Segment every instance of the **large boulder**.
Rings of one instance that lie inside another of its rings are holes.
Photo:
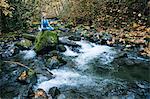
[[[45,53],[49,51],[49,50],[53,50],[56,49],[56,46],[58,42],[58,38],[57,33],[56,33],[53,31],[43,31],[45,32],[40,32],[36,38],[35,45],[35,51],[38,53]]]

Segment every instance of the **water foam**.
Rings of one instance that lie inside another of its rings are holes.
[[[41,88],[47,92],[50,88],[55,87],[60,87],[61,85],[65,85],[76,86],[77,82],[77,81],[73,79],[78,78],[81,76],[81,75],[76,72],[68,70],[62,70],[60,69],[56,70],[57,69],[50,71],[54,74],[55,78],[48,81],[43,82],[39,84],[38,83],[38,88]]]
[[[82,75],[77,72],[70,70],[66,69],[68,70],[62,69],[58,69],[56,70],[57,69],[50,71],[54,74],[55,78],[51,79],[52,80],[45,81],[41,83],[42,82],[38,81],[39,83],[37,84],[37,88],[40,88],[46,91],[47,92],[48,92],[50,88],[54,87],[58,87],[59,88],[64,86],[79,87],[85,89],[83,88],[91,89],[89,88],[94,88],[94,90],[99,91],[103,90],[103,88],[105,88],[108,84],[112,84],[117,83],[112,79],[108,79],[100,77],[91,76],[85,75],[82,74]]]
[[[78,53],[74,52],[67,46],[65,46],[67,51],[64,52],[64,55],[67,56],[78,56]]]
[[[77,44],[81,46],[81,48],[79,48],[79,52],[81,53],[77,53],[73,51],[66,46],[67,50],[64,54],[64,55],[69,56],[78,56],[74,59],[73,60],[77,65],[79,69],[85,70],[89,68],[89,67],[85,65],[90,62],[92,59],[96,58],[100,58],[100,59],[104,65],[105,64],[106,64],[110,62],[114,59],[114,55],[117,53],[113,50],[112,51],[112,47],[107,46],[103,45],[97,45],[93,43],[89,43],[91,42],[81,40],[81,41],[76,42]]]
[[[26,59],[31,59],[35,57],[36,55],[35,51],[33,50],[25,50],[20,53],[24,55],[23,58]]]

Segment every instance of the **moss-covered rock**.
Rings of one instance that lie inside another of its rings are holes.
[[[16,47],[17,46],[24,49],[29,49],[32,45],[32,41],[25,39],[21,40],[20,42],[16,43]]]
[[[56,46],[58,42],[58,36],[56,32],[52,31],[43,31],[45,32],[41,32],[37,35],[35,43],[35,50],[37,53],[41,53],[43,51],[45,53],[44,51],[48,51],[51,50],[56,49]]]

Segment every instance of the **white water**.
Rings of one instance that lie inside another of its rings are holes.
[[[23,58],[26,59],[31,59],[35,57],[36,55],[35,51],[33,50],[26,50],[19,52],[24,55]]]
[[[56,77],[52,79],[47,81],[41,82],[39,81],[38,85],[37,83],[37,88],[41,88],[45,90],[47,92],[50,88],[55,87],[59,87],[67,85],[68,86],[77,86],[75,87],[86,86],[86,87],[89,86],[98,87],[97,89],[97,90],[101,90],[102,89],[110,83],[114,82],[113,80],[99,77],[89,76],[86,75],[82,73],[81,75],[77,70],[66,69],[62,68],[60,69],[55,69],[51,71],[54,75]],[[80,53],[77,53],[73,51],[67,46],[66,45],[67,51],[62,54],[66,55],[68,57],[75,56],[77,56],[72,59],[76,64],[77,68],[81,70],[86,70],[88,67],[87,63],[89,63],[92,59],[97,58],[101,58],[104,64],[108,63],[112,61],[116,52],[112,50],[112,48],[107,46],[97,45],[89,42],[83,41],[79,41],[81,42],[75,42],[80,45],[81,45],[81,47],[79,50]],[[96,80],[97,78],[98,80]],[[96,82],[98,81],[98,83]],[[99,87],[97,86],[101,86]]]
[[[58,87],[58,88],[62,86],[67,86],[78,87],[82,86],[83,88],[86,87],[90,87],[95,88],[93,87],[98,87],[98,89],[94,88],[98,91],[100,91],[104,88],[109,84],[111,83],[112,84],[116,82],[112,79],[106,79],[99,77],[99,78],[92,76],[90,76],[82,75],[75,71],[66,69],[57,69],[59,70],[53,69],[55,70],[50,71],[54,74],[55,78],[47,81],[41,82],[43,83],[38,83],[37,88],[41,88],[47,92],[48,92],[49,89],[53,87]],[[94,79],[98,79],[99,82],[98,82]],[[41,80],[37,81],[40,82],[40,81]]]
[[[67,50],[68,51],[64,52],[64,55],[69,56],[78,56],[78,53],[74,52],[67,46],[65,46]]]
[[[103,64],[106,64],[110,62],[114,59],[114,55],[117,53],[111,49],[113,48],[103,45],[96,45],[96,44],[84,41],[80,41],[82,42],[78,42],[76,43],[82,46],[81,50],[80,48],[80,52],[82,52],[82,53],[78,55],[79,56],[75,59],[75,63],[76,61],[78,68],[79,66],[79,69],[85,70],[89,67],[87,65],[85,65],[93,59],[97,57],[100,57]]]

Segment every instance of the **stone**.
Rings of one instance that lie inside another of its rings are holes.
[[[128,57],[127,53],[123,52],[119,52],[121,53],[118,53],[116,58],[114,59],[126,58]]]
[[[101,40],[100,44],[103,45],[107,45],[107,40],[105,39],[101,39]]]
[[[43,89],[37,89],[35,92],[35,94],[33,98],[31,99],[48,99],[48,97],[46,93]]]
[[[80,45],[79,45],[74,42],[69,40],[70,39],[64,38],[59,38],[59,43],[65,45],[75,47],[80,47]]]
[[[76,41],[80,41],[81,39],[81,37],[77,36],[73,36],[73,35],[67,38],[70,40]]]
[[[17,79],[17,81],[21,83],[22,84],[29,84],[30,83],[35,84],[37,82],[37,78],[36,74],[33,70],[29,70],[27,71],[23,71]]]
[[[65,46],[61,44],[57,45],[56,49],[60,52],[65,52],[66,50]]]
[[[56,32],[50,31],[43,31],[45,32],[40,32],[36,38],[35,45],[35,51],[39,54],[43,53],[47,53],[51,50],[57,49],[56,48],[57,43],[58,45],[58,37]]]
[[[89,39],[89,41],[93,42],[94,43],[95,43],[99,41],[100,41],[100,39],[99,35],[95,34],[96,35],[92,35]]]
[[[57,87],[52,87],[51,89],[50,87],[48,94],[52,96],[52,98],[55,98],[62,93],[60,91]]]
[[[19,53],[19,48],[18,47],[14,47],[9,51],[13,54],[11,55],[15,55]]]
[[[102,39],[107,40],[112,40],[112,35],[108,33],[103,33]]]
[[[20,52],[19,48],[15,46],[8,46],[10,47],[6,48],[6,51],[1,53],[0,54],[0,55],[2,58],[6,58],[14,56]]]
[[[66,64],[67,62],[63,59],[61,59],[63,58],[58,55],[55,55],[51,57],[52,58],[47,59],[47,66],[51,69],[55,69],[60,67],[61,66]]]
[[[32,46],[32,41],[31,41],[27,39],[24,39],[19,42],[15,44],[15,45],[21,49],[21,50],[28,49]]]
[[[29,89],[27,93],[27,97],[28,99],[32,99],[33,96],[34,98],[35,93],[34,95],[33,87],[29,87]]]

